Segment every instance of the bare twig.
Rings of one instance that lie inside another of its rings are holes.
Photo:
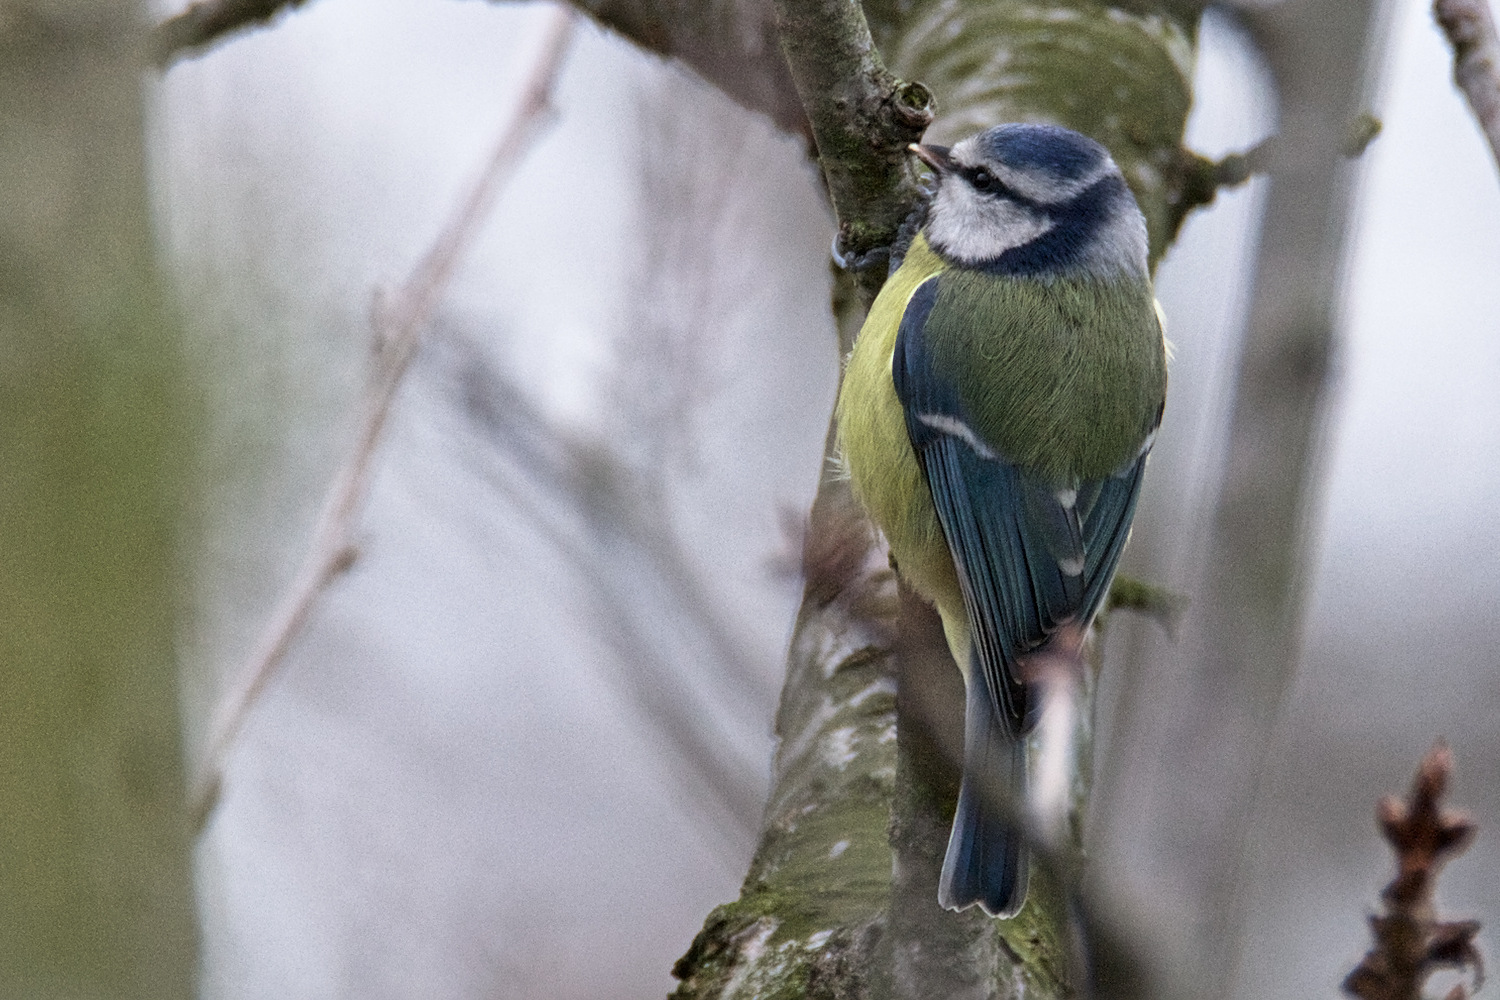
[[[198,0],[181,12],[157,25],[151,36],[152,57],[158,68],[165,69],[178,58],[205,47],[231,33],[269,22],[285,9],[301,6],[307,0]]]
[[[1184,148],[1179,150],[1173,173],[1174,180],[1169,219],[1170,233],[1174,240],[1187,216],[1194,210],[1212,203],[1220,189],[1230,189],[1243,185],[1254,177],[1268,172],[1277,155],[1278,136],[1271,135],[1244,152],[1230,154],[1219,160],[1212,160]],[[1340,148],[1344,157],[1358,159],[1383,129],[1383,122],[1365,110],[1353,116],[1342,134]]]
[[[1500,42],[1487,0],[1434,0],[1433,13],[1454,51],[1454,81],[1465,95],[1496,160],[1500,164]]]
[[[316,599],[329,582],[349,567],[357,554],[352,537],[373,470],[373,457],[397,391],[429,319],[460,257],[475,237],[497,193],[549,117],[551,96],[572,28],[573,16],[567,8],[559,8],[547,29],[530,75],[519,94],[512,114],[482,173],[430,248],[405,281],[391,293],[378,295],[372,317],[376,343],[368,381],[358,404],[358,430],[353,447],[331,483],[304,563],[278,604],[237,683],[224,694],[215,712],[203,760],[190,788],[190,810],[200,829],[216,802],[225,759],[251,707],[284,660],[290,646],[305,625]]]
[[[1434,894],[1437,876],[1445,863],[1465,851],[1477,829],[1468,816],[1441,808],[1452,767],[1452,752],[1440,739],[1422,761],[1407,803],[1387,795],[1376,810],[1382,832],[1397,855],[1398,875],[1382,892],[1385,914],[1369,918],[1376,944],[1343,983],[1344,991],[1363,1000],[1421,1000],[1425,979],[1443,967],[1472,973],[1474,991],[1483,983],[1482,961],[1473,941],[1481,925],[1476,921],[1438,921]],[[1451,1000],[1465,1000],[1471,993],[1460,983],[1445,996]]]

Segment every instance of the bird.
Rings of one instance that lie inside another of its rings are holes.
[[[1027,740],[1043,707],[1037,666],[1051,656],[1079,663],[1086,632],[1103,603],[1130,530],[1147,461],[1165,409],[1168,353],[1150,276],[1146,222],[1121,172],[1105,146],[1072,130],[1049,124],[1013,123],[991,127],[949,147],[913,143],[909,148],[933,173],[935,186],[919,229],[874,301],[846,363],[836,411],[840,455],[855,495],[885,536],[896,572],[940,613],[947,645],[964,676],[966,709],[960,791],[939,884],[939,903],[952,911],[976,904],[993,917],[1014,917],[1026,899],[1029,862],[1017,815],[1027,793]]]

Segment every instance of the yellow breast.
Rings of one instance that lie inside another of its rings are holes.
[[[938,605],[954,656],[964,665],[967,659],[968,627],[957,577],[922,469],[910,443],[903,409],[895,390],[890,366],[901,319],[914,292],[926,280],[945,266],[919,235],[896,273],[891,276],[875,300],[847,362],[838,402],[837,421],[843,458],[851,476],[854,493],[888,541],[901,575],[917,592]]]

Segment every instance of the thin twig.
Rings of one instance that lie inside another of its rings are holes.
[[[1434,0],[1433,13],[1454,51],[1454,81],[1465,95],[1496,160],[1500,165],[1500,40],[1487,0]]]
[[[1377,813],[1383,834],[1397,856],[1398,874],[1382,893],[1384,913],[1369,918],[1375,944],[1343,984],[1343,991],[1362,1000],[1422,1000],[1424,983],[1436,970],[1454,969],[1471,974],[1475,992],[1483,983],[1483,964],[1473,940],[1481,928],[1477,920],[1445,921],[1438,919],[1435,892],[1437,877],[1445,863],[1462,853],[1475,837],[1476,826],[1467,815],[1444,808],[1443,801],[1453,766],[1453,754],[1441,739],[1423,759],[1407,802],[1390,795],[1380,802]],[[1472,992],[1460,982],[1445,995],[1452,1000],[1465,1000]]]
[[[635,705],[678,758],[684,801],[730,843],[753,841],[762,804],[757,774],[760,764],[739,754],[713,725],[714,707],[740,717],[758,711],[744,681],[756,672],[748,648],[712,601],[677,538],[660,524],[663,484],[587,440],[552,429],[522,389],[463,341],[449,336],[433,343],[461,353],[452,363],[454,378],[424,385],[464,413],[489,447],[473,450],[474,472],[509,501],[517,516],[510,520],[527,524],[556,548],[563,562],[578,568],[596,605],[590,620],[603,623],[601,635],[616,654],[609,682],[615,684],[623,703]],[[664,623],[650,619],[644,608],[671,607],[671,625],[685,638],[699,638],[716,666],[710,677],[694,676],[680,654],[670,654],[662,640]],[[643,588],[665,588],[665,600],[642,600]]]
[[[190,811],[200,829],[216,803],[225,759],[255,700],[279,668],[325,586],[352,564],[357,553],[352,538],[373,470],[373,458],[395,396],[427,324],[459,260],[476,235],[500,189],[551,115],[551,97],[574,22],[570,8],[558,7],[547,29],[536,60],[501,136],[482,173],[428,251],[403,284],[389,294],[378,295],[372,317],[376,343],[369,379],[359,402],[358,432],[353,446],[329,488],[304,563],[280,601],[237,684],[225,693],[216,709],[203,760],[190,788]]]

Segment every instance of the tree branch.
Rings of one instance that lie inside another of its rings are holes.
[[[760,843],[738,900],[715,910],[673,973],[681,980],[674,1000],[698,1000],[734,996],[822,996],[865,997],[886,992],[875,985],[889,968],[882,951],[892,859],[886,831],[896,769],[893,631],[897,608],[896,582],[845,479],[826,478],[813,509],[804,552],[805,597],[792,638],[788,679],[775,720],[779,743],[773,767],[773,790],[764,815]]]
[[[215,711],[203,759],[189,788],[190,811],[200,829],[216,804],[226,758],[248,714],[309,619],[315,601],[330,582],[351,566],[357,554],[353,536],[373,471],[374,456],[396,394],[429,319],[459,259],[477,233],[497,193],[534,140],[551,111],[551,96],[572,29],[572,13],[564,8],[556,14],[545,35],[534,66],[485,169],[411,276],[389,296],[378,296],[372,320],[376,349],[366,387],[358,402],[359,421],[354,445],[330,485],[304,563],[280,600],[238,681],[223,695]]]
[[[782,130],[809,137],[808,123],[777,39],[775,17],[770,0],[569,0],[577,9],[647,51],[678,60],[745,108],[765,114]]]
[[[200,416],[204,371],[169,300],[147,177],[149,112],[138,65],[146,38],[136,5],[115,0],[72,0],[65,4],[19,2],[0,5],[0,338],[0,566],[0,903],[0,996],[188,1000],[201,996],[203,926],[195,918],[192,845],[183,808],[182,705],[175,652],[182,637],[184,572],[179,545],[203,494],[200,468],[185,459],[208,446]]]
[[[160,23],[151,34],[152,59],[160,69],[165,69],[178,59],[195,53],[233,33],[268,24],[285,10],[304,5],[308,0],[198,0],[181,12]]]
[[[1500,42],[1487,0],[1434,0],[1434,15],[1454,51],[1454,80],[1466,98],[1498,164],[1500,164]]]
[[[775,0],[782,42],[798,93],[808,117],[837,220],[840,252],[853,263],[862,291],[871,298],[885,280],[888,252],[920,194],[907,146],[920,139],[934,117],[933,96],[923,84],[900,81],[885,68],[858,0]]]
[[[1192,210],[1212,204],[1220,189],[1238,187],[1255,176],[1267,173],[1276,159],[1278,139],[1274,134],[1243,153],[1232,153],[1216,161],[1183,148],[1175,175],[1174,196],[1171,202],[1170,230],[1173,240]],[[1382,130],[1382,122],[1366,111],[1354,116],[1344,135],[1342,149],[1346,158],[1357,159]]]

